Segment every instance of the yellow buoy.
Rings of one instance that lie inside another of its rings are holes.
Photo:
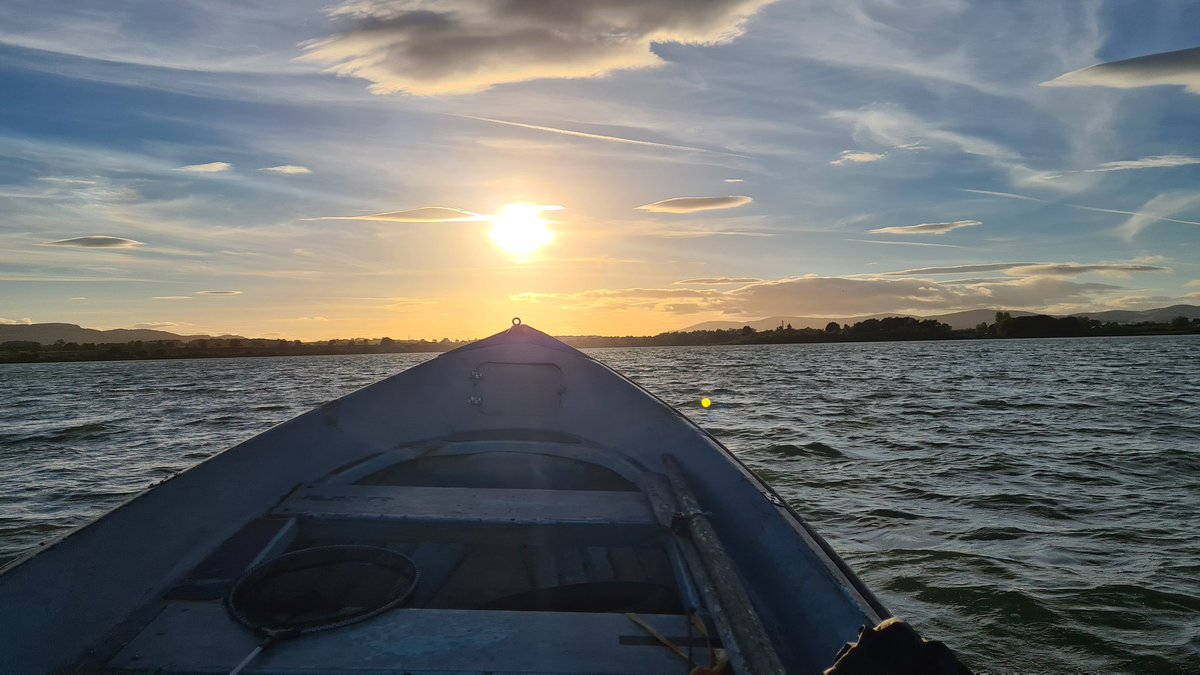
[[[708,408],[712,405],[712,401],[707,397],[702,398],[700,403],[703,408]]]

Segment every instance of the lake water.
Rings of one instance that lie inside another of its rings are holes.
[[[979,671],[1196,672],[1200,662],[1200,337],[1179,337],[613,349],[590,352],[700,422],[769,482],[821,532],[894,613],[910,620],[929,637],[945,640]],[[0,374],[0,563],[102,513],[145,487],[301,412],[421,362],[433,355],[352,356],[6,365]],[[708,410],[698,406],[703,395],[715,402]]]

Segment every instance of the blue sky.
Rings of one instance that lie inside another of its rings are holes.
[[[512,316],[557,333],[649,333],[714,319],[754,319],[780,314],[834,317],[892,311],[928,314],[985,307],[1057,312],[1150,307],[1200,299],[1200,38],[1200,5],[1193,2],[958,2],[703,0],[581,0],[577,2],[387,0],[243,2],[0,2],[0,322],[71,322],[96,327],[155,326],[178,332],[297,337],[474,337],[494,332]],[[514,256],[488,239],[491,217],[513,203],[563,207],[542,212],[554,241],[531,253]]]

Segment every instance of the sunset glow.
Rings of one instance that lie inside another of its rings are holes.
[[[308,340],[357,337],[478,338],[518,313],[551,334],[643,335],[698,326],[742,326],[772,317],[799,326],[891,313],[925,316],[1001,309],[1061,315],[1200,304],[1200,133],[1192,122],[1200,93],[1193,63],[1200,4],[1045,1],[906,3],[903,12],[888,0],[714,0],[701,11],[688,2],[471,2],[467,0],[293,0],[242,12],[238,3],[133,3],[119,21],[73,0],[7,12],[0,39],[0,323],[73,323],[92,328],[153,328],[184,336],[225,334]]]
[[[554,236],[541,214],[545,211],[556,210],[562,207],[534,205],[519,203],[506,206],[493,217],[491,230],[489,235],[494,244],[504,251],[519,259],[524,259],[553,241]]]

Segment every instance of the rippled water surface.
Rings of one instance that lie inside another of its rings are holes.
[[[592,353],[694,418],[768,480],[825,536],[893,612],[954,647],[978,670],[1197,672],[1200,662],[1200,338],[1178,337],[596,350]],[[0,563],[109,509],[143,488],[301,412],[423,361],[431,355],[364,356],[0,365]],[[703,395],[715,401],[707,411],[697,404]]]

